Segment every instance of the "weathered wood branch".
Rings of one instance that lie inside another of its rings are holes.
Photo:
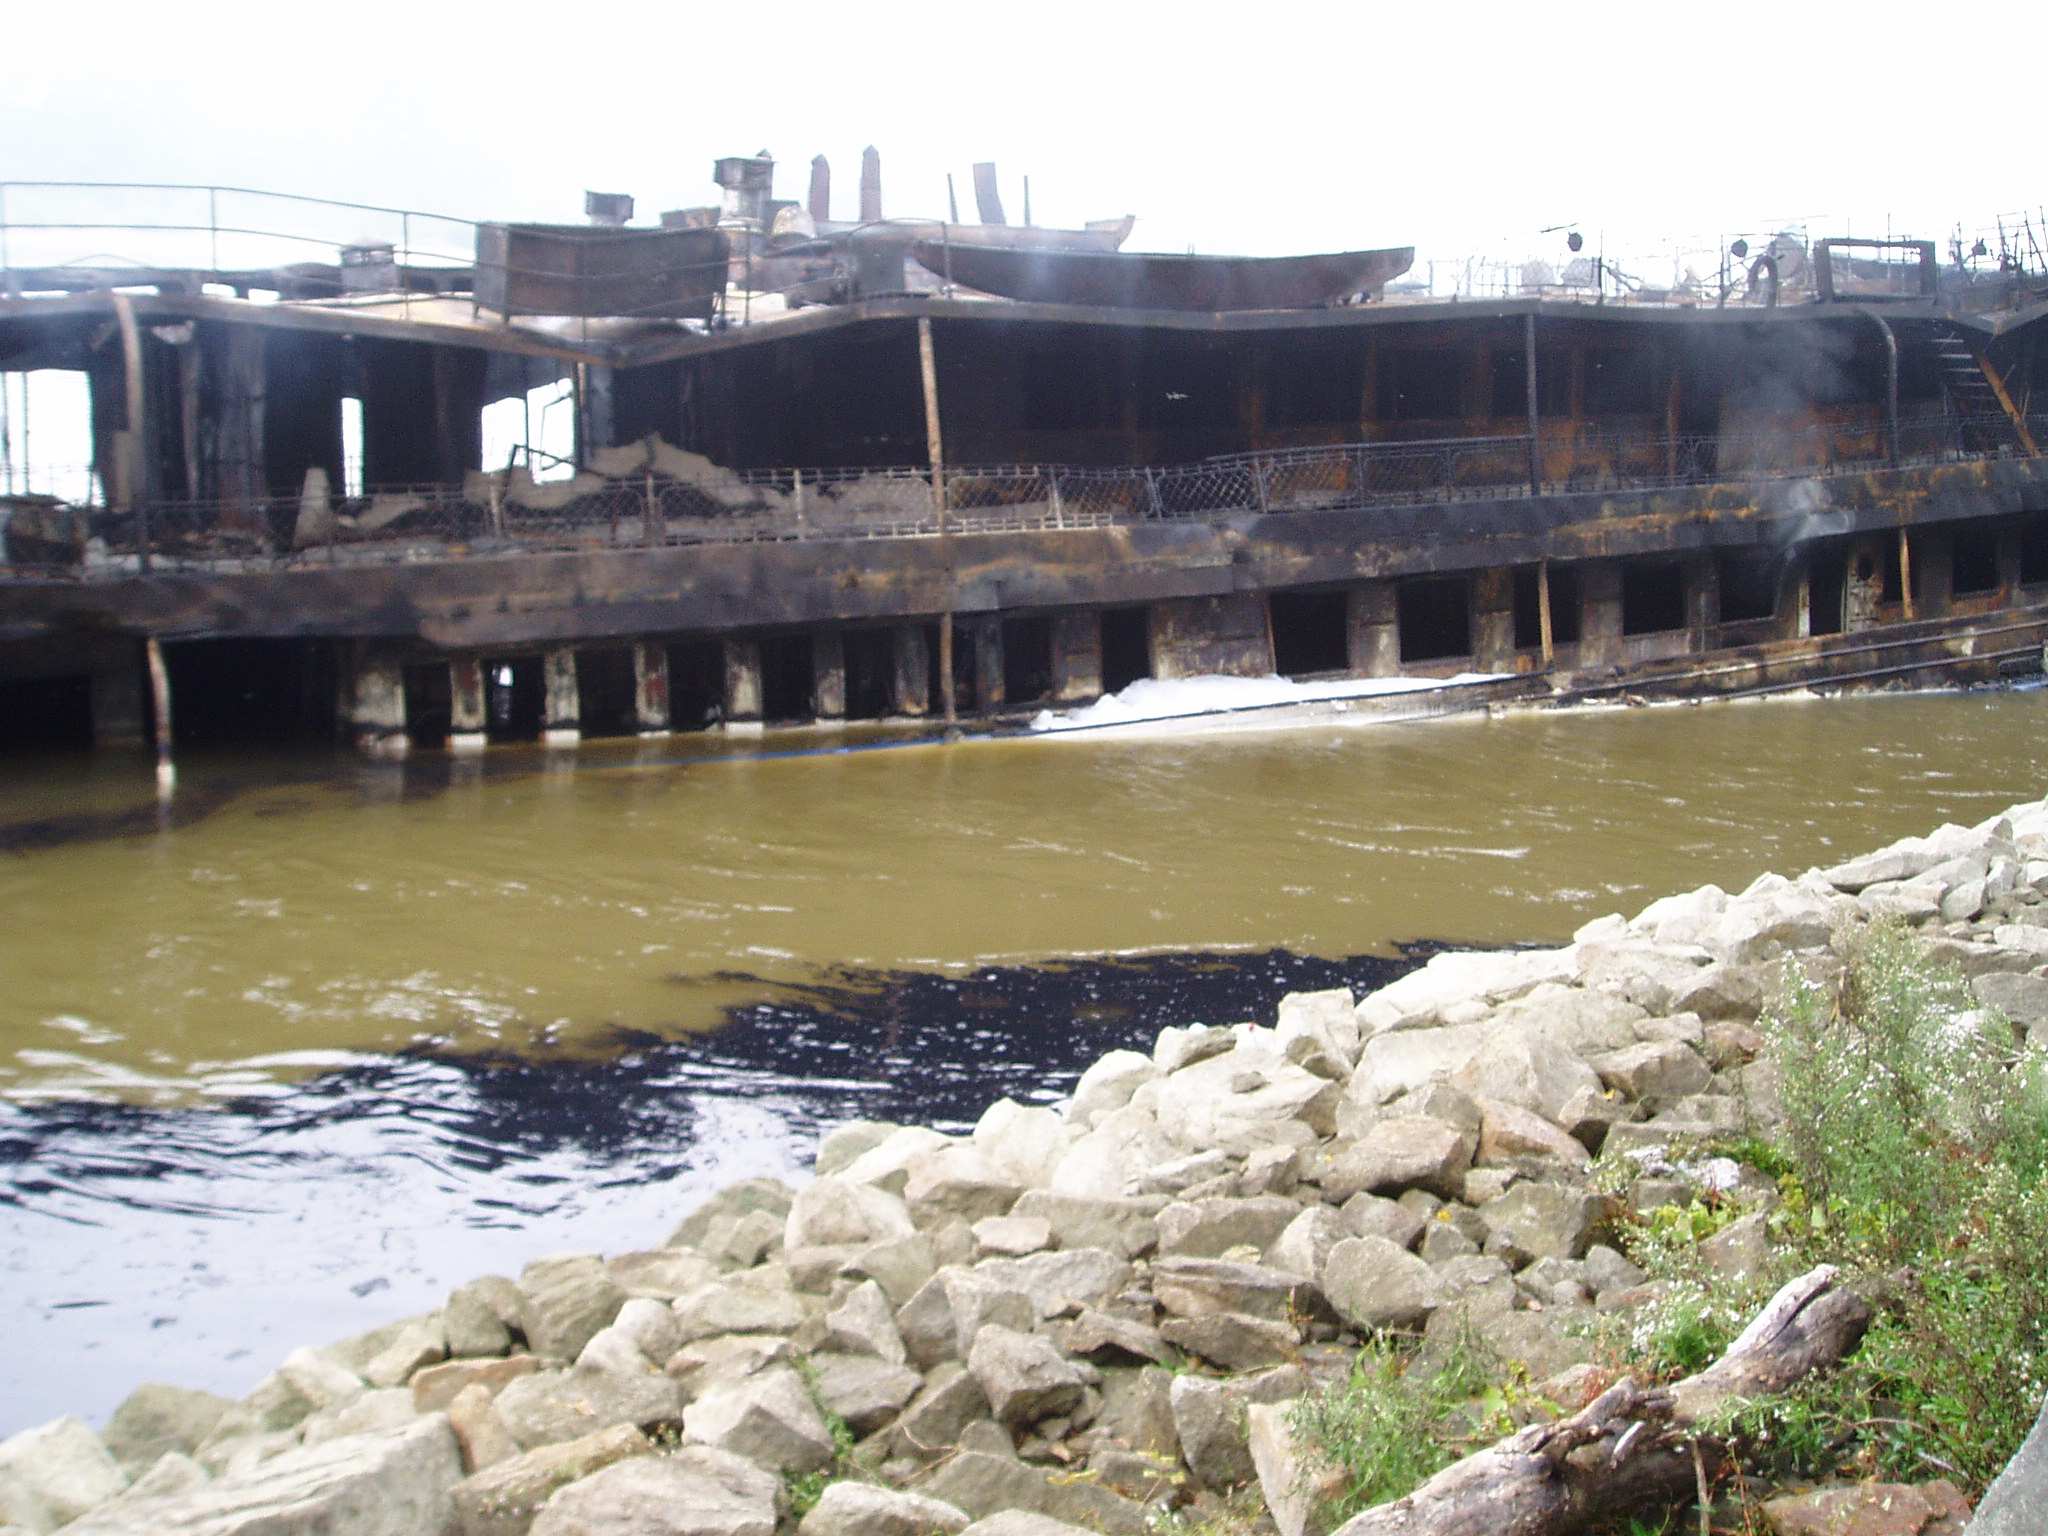
[[[1836,1365],[1860,1340],[1871,1316],[1867,1302],[1838,1283],[1835,1268],[1823,1265],[1783,1287],[1714,1366],[1666,1388],[1620,1381],[1579,1412],[1550,1424],[1531,1426],[1449,1467],[1403,1499],[1365,1511],[1341,1527],[1335,1536],[1562,1536],[1590,1522],[1678,1502],[1694,1494],[1697,1476],[1691,1448],[1699,1442],[1709,1472],[1725,1469],[1731,1453],[1715,1439],[1701,1439],[1698,1428],[1733,1400],[1783,1391],[1810,1374]]]

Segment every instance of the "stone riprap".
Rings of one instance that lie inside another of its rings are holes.
[[[2048,801],[1789,879],[1768,874],[1734,895],[1710,886],[1590,923],[1555,950],[1444,954],[1367,998],[1332,991],[1280,999],[1274,1024],[1166,1029],[1152,1052],[1115,1051],[1087,1070],[1064,1111],[999,1101],[967,1135],[864,1122],[828,1134],[806,1187],[752,1179],[721,1191],[645,1252],[539,1257],[518,1277],[483,1277],[456,1288],[441,1311],[288,1357],[241,1402],[154,1384],[138,1388],[101,1434],[68,1417],[0,1441],[0,1531],[18,1532],[489,1536],[581,1532],[904,1536],[927,1531],[1052,1536],[1078,1529],[1140,1536],[1156,1508],[1262,1480],[1279,1528],[1297,1536],[1307,1518],[1284,1406],[1345,1371],[1365,1334],[1391,1328],[1442,1341],[1468,1331],[1569,1407],[1589,1380],[1585,1321],[1652,1298],[1644,1274],[1598,1237],[1618,1207],[1682,1198],[1713,1138],[1775,1123],[1781,1111],[1756,1019],[1793,964],[1824,980],[1858,927],[1882,916],[1917,926],[2021,1032],[2048,1028]],[[1734,1273],[1755,1262],[1762,1220],[1743,1218],[1716,1237],[1712,1259]],[[1595,1188],[1589,1164],[1601,1152],[1633,1159],[1622,1193]],[[791,1493],[837,1476],[858,1479],[797,1511]]]

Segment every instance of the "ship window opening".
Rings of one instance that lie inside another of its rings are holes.
[[[578,650],[574,659],[577,673],[579,729],[585,737],[635,735],[638,729],[635,677],[631,647],[610,646]]]
[[[239,744],[326,740],[332,736],[338,704],[338,682],[332,647],[322,641],[256,639],[187,641],[164,645],[164,655],[171,691],[174,744]]]
[[[423,748],[438,748],[446,745],[452,728],[452,680],[447,662],[437,661],[406,665],[403,672],[404,704],[407,736],[412,745]]]
[[[1645,414],[1662,411],[1668,388],[1668,364],[1656,353],[1646,349],[1600,349],[1588,353],[1585,389],[1585,408],[1588,414]]]
[[[766,635],[760,639],[762,712],[764,721],[784,723],[815,719],[815,678],[814,647],[809,632]]]
[[[1052,691],[1053,669],[1052,640],[1053,624],[1048,616],[1005,619],[1001,626],[1005,702],[1012,705],[1036,702],[1049,697]]]
[[[340,425],[342,448],[342,496],[348,499],[358,499],[364,496],[364,413],[362,399],[348,395],[340,400]]]
[[[1275,592],[1268,598],[1276,671],[1289,679],[1348,671],[1348,622],[1346,593],[1340,592]]]
[[[1809,634],[1816,636],[1840,634],[1844,630],[1848,564],[1846,554],[1839,552],[1817,552],[1809,563]]]
[[[1381,416],[1394,421],[1454,419],[1460,417],[1462,376],[1459,357],[1449,349],[1386,348],[1380,352],[1377,394]]]
[[[1966,527],[1956,531],[1953,540],[1952,569],[1952,592],[1957,596],[1995,591],[1999,585],[1998,537],[1996,530],[1978,527]]]
[[[485,663],[486,685],[486,739],[495,742],[537,741],[542,732],[545,710],[545,684],[542,658],[538,654],[513,658],[488,658]]]
[[[93,742],[90,677],[83,675],[0,679],[0,753],[87,747]]]
[[[1400,657],[1403,664],[1470,655],[1471,651],[1470,595],[1468,579],[1461,577],[1420,580],[1404,583],[1396,590]]]
[[[1683,567],[1676,563],[1628,563],[1623,570],[1622,612],[1624,636],[1671,631],[1685,628],[1686,620]]]
[[[1542,643],[1540,582],[1543,573],[1541,567],[1526,566],[1516,568],[1513,573],[1513,593],[1514,647],[1519,650],[1539,649]],[[1556,613],[1553,606],[1553,642],[1555,638]]]
[[[849,719],[882,719],[893,713],[894,640],[892,631],[886,628],[847,630],[844,645],[846,676],[846,714]]]
[[[510,461],[528,465],[536,482],[569,478],[575,473],[576,415],[573,379],[560,379],[486,405],[481,412],[481,464],[487,470],[503,470]]]
[[[93,444],[90,383],[82,371],[51,369],[0,374],[0,494],[47,494],[76,505],[94,500]]]
[[[2048,581],[2048,516],[2041,516],[2032,520],[2021,528],[2019,579],[2022,584],[2032,585]]]
[[[671,729],[678,731],[704,730],[722,719],[724,691],[724,654],[722,644],[714,639],[676,642],[667,647],[668,687]]]
[[[1117,693],[1132,683],[1153,677],[1148,610],[1142,606],[1105,610],[1100,617],[1102,689],[1106,693]]]
[[[1772,618],[1777,614],[1778,570],[1777,563],[1768,556],[1752,554],[1722,554],[1718,560],[1718,577],[1720,616],[1723,623],[1745,622]]]
[[[963,715],[979,714],[982,708],[978,683],[980,643],[980,626],[956,623],[954,627],[953,666],[956,712]],[[932,699],[934,710],[942,709],[942,699],[934,692]],[[932,642],[936,655],[937,641],[935,633]]]

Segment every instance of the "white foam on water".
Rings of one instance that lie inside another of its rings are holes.
[[[1299,682],[1275,675],[1251,678],[1205,675],[1173,680],[1141,679],[1080,709],[1064,711],[1043,710],[1029,722],[1033,732],[1072,731],[1289,705],[1371,698],[1500,680],[1507,674],[1461,673],[1448,678],[1396,677]]]

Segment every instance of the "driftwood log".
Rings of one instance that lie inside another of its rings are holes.
[[[1730,1451],[1699,1429],[1732,1401],[1783,1391],[1813,1372],[1834,1366],[1859,1342],[1871,1316],[1865,1300],[1838,1284],[1835,1268],[1823,1265],[1784,1286],[1714,1366],[1663,1388],[1622,1380],[1576,1414],[1549,1424],[1532,1426],[1454,1464],[1402,1499],[1367,1510],[1343,1525],[1335,1536],[1562,1536],[1597,1521],[1669,1506],[1693,1495],[1700,1479],[1727,1469]]]

